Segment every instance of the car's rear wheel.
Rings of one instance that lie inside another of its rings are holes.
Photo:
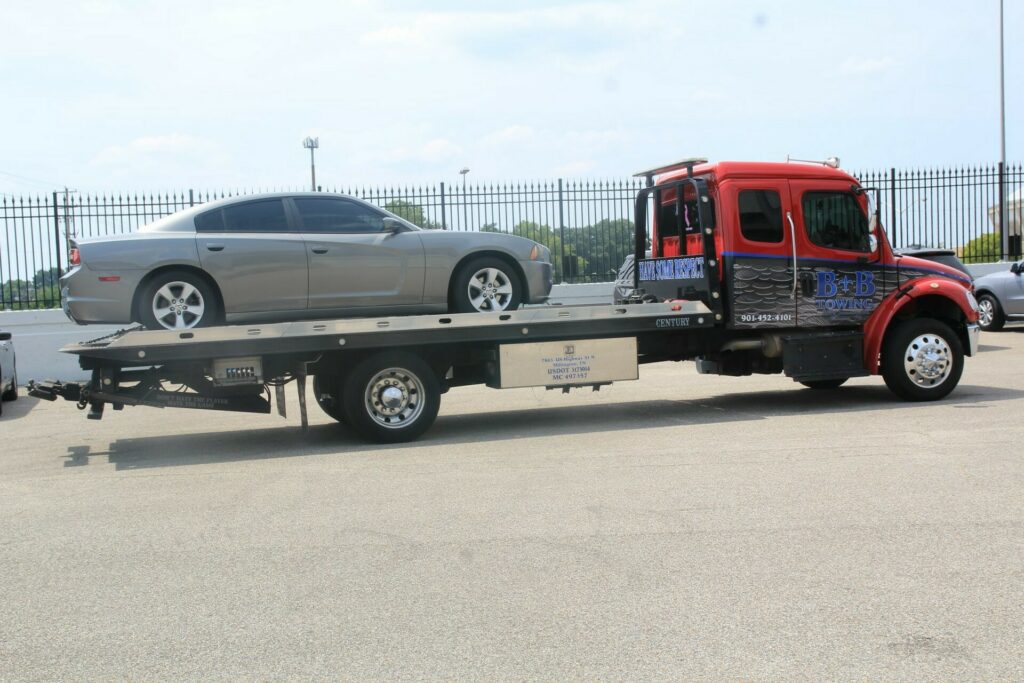
[[[220,306],[216,293],[206,280],[192,272],[184,271],[167,271],[157,275],[144,285],[139,301],[139,319],[147,329],[161,329],[180,330],[215,325],[220,319]]]
[[[481,257],[469,261],[457,271],[453,284],[453,308],[455,312],[495,312],[516,310],[522,302],[522,286],[518,275],[513,267],[500,259],[488,257]]]
[[[991,294],[985,293],[978,298],[979,318],[979,325],[982,330],[989,331],[997,331],[1003,328],[1005,322],[1005,318],[997,299]]]

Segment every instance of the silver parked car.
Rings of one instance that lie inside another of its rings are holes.
[[[71,269],[59,282],[66,315],[79,324],[140,322],[149,329],[181,329],[224,323],[361,315],[515,310],[520,304],[545,302],[553,285],[549,249],[529,239],[499,233],[425,230],[369,203],[344,195],[324,193],[273,193],[224,199],[187,209],[157,221],[132,234],[77,240],[72,246]]]
[[[15,354],[11,332],[0,332],[0,414],[2,414],[2,401],[15,401],[18,397],[18,387]]]
[[[1011,265],[1009,270],[992,273],[975,279],[974,285],[979,307],[979,324],[982,329],[993,331],[1001,329],[1007,321],[1024,321],[1024,261],[1019,261]]]

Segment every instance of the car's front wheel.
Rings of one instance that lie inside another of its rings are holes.
[[[991,294],[985,293],[978,298],[979,318],[979,325],[982,330],[989,331],[997,331],[1003,328],[1005,321],[1004,316],[997,299]]]
[[[495,312],[516,310],[522,302],[523,295],[519,277],[512,266],[498,258],[480,257],[468,262],[458,270],[454,278],[452,296],[452,307],[455,312]]]
[[[156,330],[165,329],[178,330],[209,326],[217,324],[221,312],[216,293],[204,278],[187,271],[167,271],[152,278],[144,287],[139,298],[139,319],[146,328]]]

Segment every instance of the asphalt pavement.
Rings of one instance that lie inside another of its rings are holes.
[[[793,680],[1024,680],[1024,328],[983,334],[980,355],[968,360],[960,387],[943,402],[916,405],[895,400],[878,377],[857,379],[835,392],[809,391],[781,376],[741,378],[699,377],[690,363],[642,367],[641,378],[592,392],[458,388],[445,395],[436,426],[416,443],[385,447],[362,443],[313,407],[309,432],[301,433],[292,401],[289,417],[132,408],[90,422],[70,402],[48,403],[25,397],[5,405],[0,422],[0,680]]]

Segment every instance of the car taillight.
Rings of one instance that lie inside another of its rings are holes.
[[[69,258],[69,262],[71,266],[75,266],[80,265],[80,253],[78,247],[73,247],[70,251]]]

